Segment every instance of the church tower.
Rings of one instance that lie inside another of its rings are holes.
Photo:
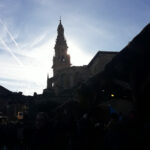
[[[59,72],[61,70],[65,68],[66,68],[70,67],[71,63],[70,65],[70,55],[67,54],[67,50],[68,48],[65,37],[64,36],[64,30],[63,26],[61,22],[61,19],[57,29],[57,37],[55,47],[54,46],[55,52],[55,56],[53,58],[53,67],[52,65],[53,71],[53,76],[55,77]]]

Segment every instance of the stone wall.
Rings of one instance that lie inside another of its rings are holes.
[[[91,74],[92,76],[104,70],[106,64],[110,62],[114,56],[115,56],[119,53],[117,52],[113,52],[107,51],[109,52],[105,51],[99,51],[95,56],[90,62],[88,65],[88,67],[91,72]]]

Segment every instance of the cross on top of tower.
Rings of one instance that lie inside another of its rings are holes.
[[[60,20],[59,20],[61,24],[61,15],[60,17]]]

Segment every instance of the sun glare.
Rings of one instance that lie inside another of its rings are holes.
[[[40,48],[32,50],[32,51],[29,56],[34,58],[34,61],[23,69],[25,69],[24,73],[25,72],[26,72],[24,76],[27,80],[34,81],[41,90],[36,91],[41,93],[44,88],[46,87],[46,83],[47,73],[49,73],[49,77],[52,77],[52,62],[54,54],[54,42],[49,42],[42,45],[41,44]],[[69,54],[71,58],[71,62],[72,66],[78,66],[87,65],[91,59],[92,57],[93,56],[83,51],[72,41],[67,41],[68,45],[68,54]],[[30,88],[34,88],[32,87],[27,87]],[[29,90],[25,91],[28,92],[28,91]],[[49,44],[50,43],[52,44]]]
[[[71,58],[71,62],[72,66],[78,66],[87,65],[92,58],[92,55],[89,53],[85,52],[85,51],[80,49],[77,44],[76,45],[73,41],[69,40],[68,41],[68,45],[69,49],[68,50],[68,54],[70,54]]]

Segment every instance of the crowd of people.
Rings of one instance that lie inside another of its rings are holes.
[[[149,125],[145,126],[141,126],[138,120],[134,111],[131,111],[128,115],[124,115],[120,113],[110,112],[109,116],[103,116],[99,111],[95,109],[90,112],[84,112],[80,117],[76,118],[65,112],[63,115],[56,115],[52,118],[49,118],[48,114],[44,112],[37,113],[34,123],[31,123],[27,121],[19,121],[16,123],[12,123],[2,122],[0,125],[0,150],[51,150],[49,149],[57,150],[61,149],[70,150],[74,150],[78,149],[79,150],[83,149],[90,150],[118,150],[133,149],[137,148],[142,147],[144,142],[146,142],[145,138],[146,134],[148,140],[149,136],[148,132],[149,130]]]

